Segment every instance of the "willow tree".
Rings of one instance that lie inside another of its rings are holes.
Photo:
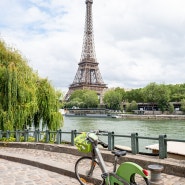
[[[20,55],[18,51],[12,49],[7,47],[3,41],[0,41],[0,130],[9,130],[22,129],[29,125],[33,124],[37,127],[39,122],[51,129],[60,127],[62,122],[62,117],[58,111],[59,106],[57,101],[58,99],[59,93],[55,91],[49,82],[45,79],[39,78],[38,74],[34,72],[28,65],[26,60]],[[45,88],[50,87],[46,94],[48,98],[43,99],[43,89],[47,89]],[[42,85],[42,89],[39,82],[43,82],[41,81],[45,81],[45,85]],[[46,111],[46,105],[46,104],[49,111]],[[54,101],[56,103],[50,103]]]
[[[61,95],[59,91],[55,91],[47,79],[39,79],[36,84],[37,84],[37,88],[36,92],[38,109],[35,115],[34,116],[34,121],[35,127],[38,127],[41,120],[42,122],[42,127],[46,127],[51,130],[55,130],[61,127],[62,126],[61,123],[61,114],[59,111],[59,98]]]

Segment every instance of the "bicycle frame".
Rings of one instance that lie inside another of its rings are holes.
[[[92,143],[93,147],[92,156],[94,159],[94,161],[97,157],[97,160],[102,171],[102,178],[104,178],[106,184],[109,185],[130,185],[130,181],[132,177],[132,175],[137,174],[138,174],[145,178],[149,178],[146,176],[148,175],[143,172],[143,168],[136,164],[137,163],[127,162],[123,163],[119,166],[117,170],[116,169],[116,165],[117,163],[114,164],[114,168],[115,172],[108,172],[106,165],[103,159],[100,151],[95,140],[92,139],[94,138],[90,138],[90,140]]]

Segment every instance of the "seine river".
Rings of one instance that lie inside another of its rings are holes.
[[[161,135],[166,134],[168,139],[180,139],[185,140],[185,121],[183,120],[149,120],[134,120],[107,118],[98,118],[76,117],[65,117],[64,115],[64,125],[62,129],[62,131],[68,131],[75,130],[75,129],[80,132],[83,131],[97,130],[99,129],[101,130],[114,131],[115,134],[127,135],[131,135],[131,133],[138,133],[139,136],[154,137],[159,137],[159,135]],[[115,139],[115,144],[120,145],[129,146],[130,148],[130,138],[124,138],[120,137]],[[141,142],[139,139],[139,145],[142,151],[147,145],[158,143],[156,140],[149,140],[141,139]]]

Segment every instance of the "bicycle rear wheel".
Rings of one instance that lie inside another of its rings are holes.
[[[81,185],[103,185],[104,183],[104,181],[102,177],[101,176],[102,172],[100,168],[98,163],[94,160],[93,161],[92,157],[84,156],[77,160],[76,164],[75,165],[75,173],[77,178]]]
[[[149,185],[149,180],[146,178],[138,174],[133,174],[131,177],[130,181],[130,185]]]

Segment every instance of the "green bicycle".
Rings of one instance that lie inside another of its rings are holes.
[[[101,144],[104,148],[108,146],[100,140],[98,136],[99,132],[106,132],[104,131],[97,131],[95,132],[82,133],[75,138],[75,145],[77,146],[78,150],[85,153],[90,153],[91,151],[92,156],[84,156],[80,158],[76,161],[75,168],[75,173],[77,178],[81,185],[89,185],[93,184],[98,185],[150,185],[148,178],[148,171],[144,169],[140,166],[135,163],[131,162],[126,162],[122,163],[117,169],[117,164],[119,157],[126,155],[126,151],[113,151],[115,158],[112,172],[108,172],[107,167],[104,160],[103,159],[100,151],[97,144]]]

